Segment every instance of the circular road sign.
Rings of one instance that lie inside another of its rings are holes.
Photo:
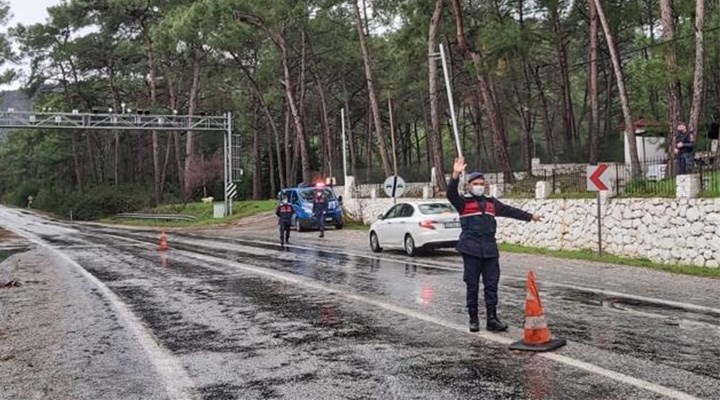
[[[405,181],[399,176],[390,176],[384,181],[383,188],[388,197],[393,198],[397,198],[403,195],[405,191],[406,185]]]

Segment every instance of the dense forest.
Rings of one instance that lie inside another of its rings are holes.
[[[342,180],[341,109],[345,108],[349,172],[360,182],[380,183],[392,170],[392,132],[400,173],[408,180],[430,180],[430,169],[449,170],[455,151],[442,67],[437,55],[440,44],[446,47],[462,145],[472,167],[505,174],[511,180],[513,171],[528,171],[533,156],[548,162],[589,162],[622,160],[624,138],[637,120],[651,121],[659,136],[669,136],[678,121],[685,120],[705,144],[707,125],[720,115],[720,6],[717,1],[659,0],[350,0],[68,0],[50,10],[46,23],[28,26],[6,26],[0,42],[0,61],[28,63],[32,70],[25,76],[9,72],[0,78],[21,83],[35,110],[138,112],[197,114],[234,113],[236,132],[242,139],[244,174],[239,197],[262,199],[284,187],[330,175]],[[0,193],[5,201],[20,203],[33,194],[38,202],[57,203],[91,192],[119,208],[171,201],[188,201],[209,194],[222,197],[222,138],[221,134],[182,132],[11,131],[0,145]],[[8,6],[2,6],[3,21],[7,21]]]

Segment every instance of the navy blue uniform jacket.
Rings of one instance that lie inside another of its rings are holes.
[[[499,253],[496,240],[497,225],[495,217],[506,217],[526,221],[532,221],[532,214],[505,204],[495,198],[482,196],[461,196],[458,191],[459,179],[451,179],[448,185],[447,198],[460,214],[460,220],[462,229],[457,249],[460,253],[482,258],[494,258],[499,257]]]
[[[288,204],[282,204],[276,208],[276,214],[279,219],[278,224],[290,225],[291,224],[293,213],[294,215],[294,210],[292,206]]]

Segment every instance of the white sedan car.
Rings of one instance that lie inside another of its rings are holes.
[[[457,244],[461,231],[458,213],[450,203],[446,202],[429,201],[427,202],[406,202],[396,204],[383,214],[371,225],[369,233],[370,248],[374,252],[380,252],[385,248],[397,248],[402,249],[410,256],[414,256],[421,249],[453,247]]]

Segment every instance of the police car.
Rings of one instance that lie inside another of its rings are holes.
[[[372,224],[369,231],[369,239],[370,247],[373,252],[380,252],[385,248],[392,248],[403,249],[407,255],[414,256],[422,249],[428,249],[453,247],[457,245],[461,231],[459,215],[455,209],[449,202],[428,201],[426,202],[410,202],[398,203],[379,216]]]
[[[302,184],[297,187],[283,189],[278,195],[288,199],[288,203],[293,206],[295,213],[292,219],[292,223],[297,231],[303,231],[311,229],[317,229],[319,225],[313,214],[313,199],[317,190],[322,190],[328,202],[328,209],[325,217],[326,226],[334,225],[336,229],[342,229],[344,225],[343,214],[341,205],[342,197],[338,197],[332,189],[321,183],[314,185],[306,185]]]

